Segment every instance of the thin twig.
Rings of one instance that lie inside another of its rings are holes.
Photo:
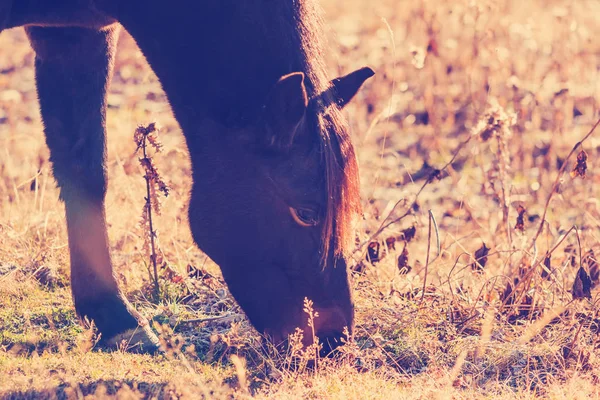
[[[436,247],[437,251],[436,256],[431,260],[431,264],[432,263],[438,259],[441,255],[441,244],[438,225],[434,216],[431,210],[429,210],[429,216],[433,225],[434,231],[436,235]]]
[[[580,237],[578,228],[576,227],[578,226],[574,226],[574,228],[576,235],[578,243],[579,257],[579,267],[581,267],[583,266],[582,257],[582,250]]]
[[[145,176],[147,194],[146,201],[146,205],[145,205],[147,209],[150,234],[151,252],[151,260],[153,264],[154,282],[155,295],[157,300],[160,298],[160,290],[158,278],[157,261],[155,246],[155,232],[153,228],[152,211],[150,187],[150,179],[147,170]],[[147,160],[147,154],[146,150],[147,142],[147,137],[148,136],[144,135],[142,143],[142,149],[144,160]]]
[[[228,314],[219,316],[203,318],[190,319],[181,321],[181,323],[192,323],[199,324],[207,322],[216,322],[214,321],[226,322],[240,318],[240,319],[244,317],[244,314],[236,313],[232,314]]]
[[[587,134],[579,141],[574,145],[570,152],[564,160],[562,165],[554,182],[545,204],[544,211],[540,223],[538,230],[533,238],[530,246],[530,250],[535,244],[544,227],[544,223],[546,222],[546,217],[550,202],[558,186],[560,180],[566,168],[569,159],[573,155],[586,139],[588,139],[600,124],[600,118],[598,120]]]
[[[430,209],[429,209],[428,237],[427,246],[426,260],[424,277],[423,282],[423,287],[421,299],[421,303],[423,302],[425,294],[427,281],[428,271],[430,252],[431,238],[432,224],[432,220],[433,216]]]

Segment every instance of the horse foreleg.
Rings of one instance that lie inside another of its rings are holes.
[[[112,26],[102,30],[93,30],[81,28],[52,28],[28,27],[27,32],[36,54],[35,68],[38,93],[47,143],[50,148],[54,174],[61,191],[61,197],[65,204],[70,253],[72,290],[76,311],[80,317],[92,320],[102,336],[101,341],[112,348],[119,345],[122,339],[128,341],[138,349],[143,345],[146,350],[154,350],[156,339],[147,325],[123,297],[113,275],[108,243],[104,202],[107,184],[105,123],[106,107],[106,93],[112,71],[118,33],[118,26]]]

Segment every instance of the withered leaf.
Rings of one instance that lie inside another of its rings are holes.
[[[199,269],[196,267],[190,264],[188,264],[186,268],[186,271],[189,278],[196,279],[201,279],[204,275],[201,269]]]
[[[572,254],[569,256],[570,260],[570,264],[573,268],[574,267],[577,265],[577,261],[576,256],[575,254]]]
[[[389,250],[395,250],[395,246],[396,238],[394,237],[389,237],[385,239],[385,241],[386,245]]]
[[[563,88],[558,91],[554,93],[554,97],[556,97],[560,96],[569,92],[569,89],[567,88]]]
[[[530,295],[525,295],[519,307],[519,312],[518,312],[520,317],[526,317],[532,314],[533,308],[533,297]]]
[[[352,269],[355,272],[361,274],[365,273],[367,265],[362,261],[361,261],[355,265]]]
[[[456,288],[456,293],[460,295],[467,294],[467,291],[464,286],[464,283],[461,282]]]
[[[509,282],[508,281],[504,289],[500,294],[500,298],[505,305],[510,305],[514,304],[515,300],[515,296],[514,289],[513,285]]]
[[[542,268],[541,277],[545,279],[548,279],[550,275],[551,269],[551,255],[552,254],[548,253],[545,258],[543,264],[545,268]]]
[[[438,45],[436,40],[434,37],[430,37],[427,48],[427,52],[428,54],[432,54],[436,56],[440,56],[439,55]]]
[[[483,130],[482,131],[480,135],[481,140],[484,142],[488,141],[494,134],[496,131],[495,126],[490,126]]]
[[[44,265],[42,265],[36,269],[33,275],[40,284],[44,285],[49,287],[60,286],[60,280],[61,282],[60,276],[57,270]]]
[[[170,281],[173,283],[180,284],[184,283],[184,277],[183,277],[175,270],[165,263],[160,268],[164,270],[163,271],[165,279]]]
[[[137,127],[134,133],[134,141],[137,146],[136,152],[142,148],[145,144],[145,141],[149,135],[154,134],[157,130],[156,123],[151,123],[145,127],[141,125]]]
[[[592,282],[590,276],[587,272],[583,266],[581,266],[578,271],[575,280],[573,284],[572,291],[573,299],[581,299],[586,298],[591,299],[591,286]]]
[[[430,174],[428,178],[428,183],[430,183],[434,181],[435,180],[440,180],[442,179],[441,170],[437,169],[434,169]]]
[[[416,228],[417,227],[413,226],[411,227],[406,229],[401,232],[401,234],[398,239],[403,240],[407,243],[409,243],[415,236],[416,232]]]
[[[374,265],[376,263],[380,261],[380,243],[375,241],[370,243],[369,244],[367,250],[366,260],[372,264]]]
[[[526,211],[525,207],[521,206],[520,204],[517,208],[518,216],[517,214],[516,224],[514,229],[518,230],[522,232],[524,231],[524,219]]]
[[[578,176],[582,178],[586,178],[587,164],[587,159],[588,157],[586,152],[583,149],[578,153],[577,158],[577,163],[573,170],[571,172],[571,177],[574,178]]]
[[[475,260],[471,265],[472,270],[476,271],[481,272],[485,266],[487,262],[487,256],[489,252],[490,248],[486,247],[485,243],[482,243],[482,247],[479,248],[475,253]]]
[[[214,276],[204,269],[202,268],[198,268],[190,264],[188,264],[186,268],[187,276],[192,279],[194,279],[205,282],[212,281],[217,282],[218,280]]]
[[[146,126],[147,127],[140,126],[141,129],[144,130],[144,134],[147,135],[152,133],[156,131],[156,124],[157,123],[153,122]]]
[[[405,243],[403,250],[401,254],[398,258],[398,262],[397,263],[400,274],[407,274],[412,270],[411,266],[409,266],[408,261],[408,257],[409,255],[408,250],[406,245]]]
[[[31,182],[30,187],[30,191],[35,191],[37,186],[38,186],[38,180],[37,175]],[[38,174],[40,174],[40,172],[38,169]]]

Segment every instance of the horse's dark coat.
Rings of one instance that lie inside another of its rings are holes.
[[[308,296],[320,314],[315,326],[318,337],[338,341],[345,326],[353,330],[353,307],[344,254],[352,238],[351,219],[359,211],[358,172],[354,152],[340,110],[373,73],[368,67],[329,83],[324,73],[321,22],[313,0],[205,0],[201,1],[125,0],[0,0],[0,29],[24,25],[36,54],[36,77],[47,142],[66,209],[69,238],[73,294],[78,315],[92,318],[107,341],[138,326],[139,318],[122,297],[112,274],[104,212],[106,185],[105,123],[106,93],[111,75],[119,22],[133,35],[161,82],[184,133],[190,152],[194,182],[189,208],[190,224],[195,241],[220,267],[231,291],[257,329],[270,335],[276,342],[284,339],[296,326],[307,328],[301,302]]]

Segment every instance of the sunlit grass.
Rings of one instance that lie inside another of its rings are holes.
[[[117,280],[139,311],[154,322],[168,351],[156,357],[95,351],[93,332],[77,322],[70,295],[66,228],[44,141],[34,86],[31,52],[21,29],[0,34],[0,397],[67,395],[70,399],[89,394],[224,398],[406,399],[419,398],[594,398],[599,396],[600,319],[597,287],[591,291],[591,299],[573,299],[572,289],[579,267],[591,273],[600,247],[598,155],[600,132],[593,133],[582,145],[588,156],[585,180],[570,171],[576,166],[577,149],[557,181],[564,158],[597,120],[600,95],[598,2],[589,1],[413,2],[372,2],[323,0],[331,33],[330,69],[333,76],[367,64],[378,72],[347,108],[360,165],[365,219],[359,227],[353,279],[357,317],[354,342],[344,347],[339,359],[313,361],[314,353],[276,354],[248,324],[223,284],[218,267],[194,246],[187,224],[186,204],[191,181],[189,163],[181,134],[158,83],[130,38],[123,36],[109,101],[109,186],[106,214]],[[159,122],[164,150],[153,159],[172,191],[154,221],[167,267],[158,270],[161,298],[154,302],[149,262],[139,221],[147,190],[132,137],[137,126]],[[367,246],[377,241],[379,262],[366,261]],[[435,230],[429,229],[430,209],[439,231],[440,255]],[[416,236],[409,241],[403,231],[414,226]],[[546,223],[537,235],[545,211]]]

